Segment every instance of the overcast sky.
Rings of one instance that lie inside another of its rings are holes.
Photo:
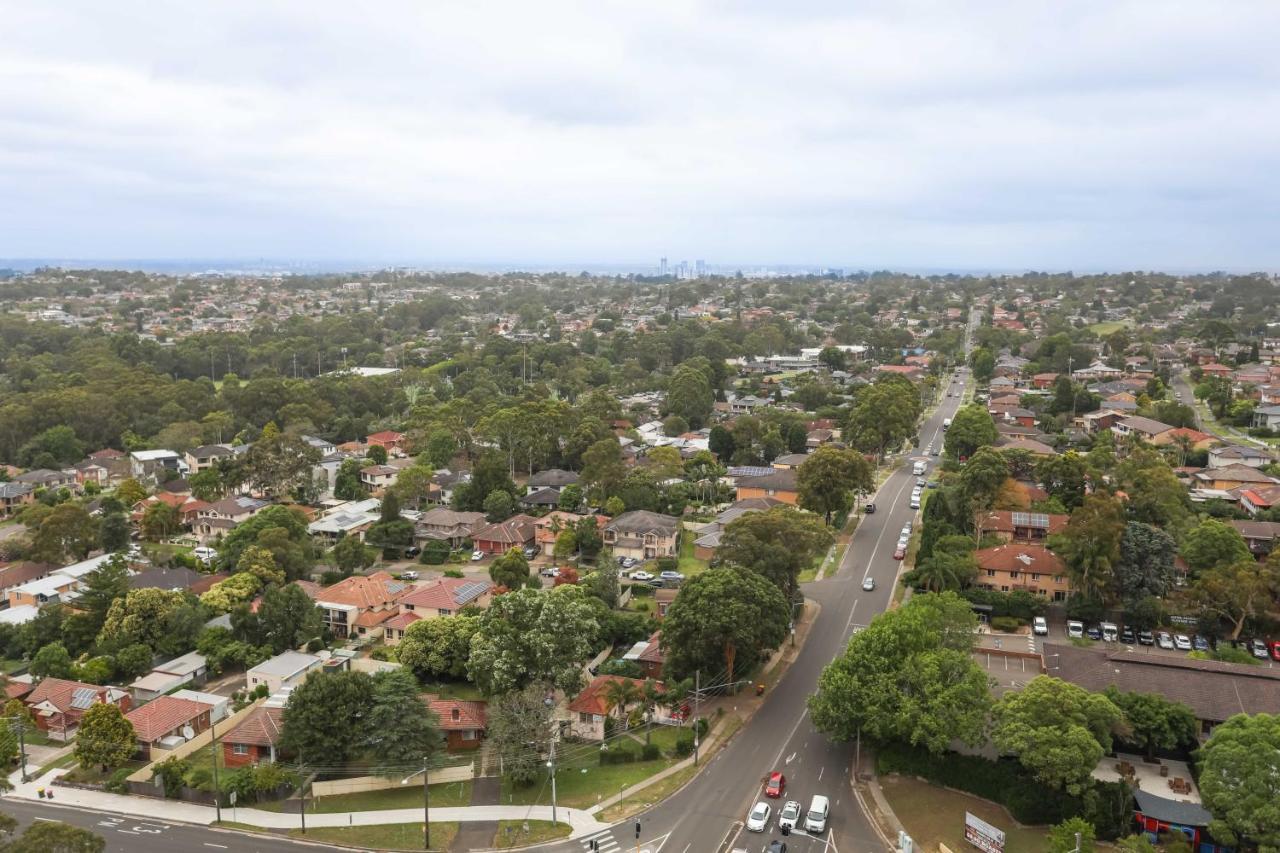
[[[751,2],[371,2],[38,2],[0,1],[0,257],[371,259],[389,262],[655,263],[659,255],[727,264],[816,263],[856,267],[1098,269],[1280,269],[1280,2],[1226,2],[957,2],[758,0]]]

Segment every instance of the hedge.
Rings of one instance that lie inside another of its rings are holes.
[[[1057,824],[1070,817],[1081,816],[1094,825],[1098,838],[1113,839],[1129,832],[1131,817],[1131,793],[1124,783],[1094,783],[1082,798],[1047,789],[1013,759],[990,760],[980,757],[949,753],[934,755],[925,750],[898,744],[890,744],[877,749],[877,769],[880,774],[898,773],[920,777],[938,785],[963,791],[1003,805],[1019,823],[1033,825]]]

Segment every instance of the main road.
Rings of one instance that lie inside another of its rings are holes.
[[[687,787],[653,808],[598,835],[602,853],[625,853],[638,847],[657,853],[721,853],[740,848],[756,853],[765,849],[771,840],[782,838],[777,829],[777,814],[785,800],[798,800],[806,810],[812,795],[823,794],[831,800],[831,814],[827,832],[815,837],[796,830],[785,839],[789,853],[815,853],[829,849],[843,853],[882,853],[889,848],[853,794],[851,775],[856,745],[831,741],[811,725],[806,700],[815,690],[822,668],[842,652],[853,633],[890,605],[900,563],[892,558],[901,529],[918,514],[908,506],[915,478],[908,463],[897,468],[872,497],[878,510],[861,518],[835,574],[805,587],[805,595],[821,605],[805,646],[749,722]],[[938,461],[926,455],[929,448],[942,449],[944,419],[952,417],[962,402],[963,382],[952,384],[949,376],[938,408],[920,427],[919,458],[929,458],[930,468]],[[786,774],[786,790],[781,800],[767,800],[774,810],[766,833],[746,833],[743,822],[753,803],[763,800],[763,779],[774,769]],[[583,853],[590,850],[590,838],[555,845],[555,853]],[[873,579],[874,589],[864,590],[865,578]],[[635,834],[635,822],[640,823],[640,845]]]

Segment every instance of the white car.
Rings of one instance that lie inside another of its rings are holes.
[[[644,581],[646,582],[654,579],[654,575],[648,572],[642,570],[633,572],[630,576],[632,580]]]
[[[1158,633],[1157,638],[1157,645],[1161,648],[1167,650],[1171,650],[1175,648],[1174,640],[1169,633],[1163,631]]]
[[[770,805],[764,802],[757,802],[748,815],[745,827],[748,831],[755,832],[764,832],[767,828],[772,811]]]
[[[539,574],[543,577],[554,578],[559,576],[561,570],[557,567],[551,566],[543,569]]]
[[[193,549],[192,554],[198,559],[206,564],[210,563],[217,558],[217,551],[211,547],[205,546],[200,546]]]
[[[484,552],[477,550],[472,552],[470,559],[472,562],[476,562],[481,561],[484,557]]]
[[[862,585],[862,589],[865,591],[873,591],[875,587],[875,583],[873,578],[869,576],[864,578]]]
[[[1173,637],[1176,649],[1183,651],[1192,651],[1192,644],[1190,638],[1187,636],[1182,634],[1178,634]]]
[[[1082,622],[1075,620],[1069,620],[1067,623],[1067,633],[1069,638],[1078,639],[1084,637],[1084,626]]]
[[[1047,620],[1042,616],[1037,616],[1033,618],[1033,630],[1036,635],[1043,636],[1048,635],[1048,629]]]
[[[416,571],[406,571],[401,574],[400,579],[403,580],[414,581],[419,578],[419,573]]]
[[[799,820],[801,812],[801,806],[799,802],[795,801],[787,801],[779,813],[778,824],[780,830],[791,830],[795,828]]]
[[[673,581],[677,582],[682,581],[686,578],[683,573],[676,571],[662,571],[659,576],[663,581]]]

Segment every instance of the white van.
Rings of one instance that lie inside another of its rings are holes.
[[[1101,622],[1100,628],[1104,642],[1116,642],[1118,639],[1118,628],[1115,624],[1107,622]]]
[[[914,463],[913,470],[913,475],[918,476],[925,474],[928,468],[928,463],[924,460],[919,460]]]
[[[822,833],[825,829],[829,814],[829,801],[827,797],[820,795],[815,795],[812,799],[809,809],[805,817],[804,828],[808,833]]]
[[[1035,635],[1044,636],[1048,634],[1048,629],[1047,620],[1042,616],[1035,616],[1033,619],[1033,630]]]
[[[952,418],[945,418],[942,427],[943,431],[948,430],[952,422]]]
[[[1067,623],[1067,633],[1069,638],[1083,638],[1084,634],[1084,626],[1082,622],[1074,620],[1069,620]]]

